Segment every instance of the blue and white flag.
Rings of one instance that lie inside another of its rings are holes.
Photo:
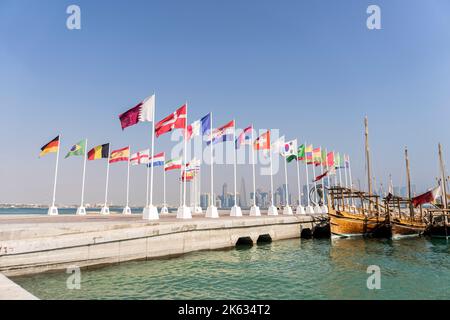
[[[153,167],[163,166],[165,162],[165,156],[164,152],[158,154],[153,157],[150,157],[149,162],[147,165],[148,167],[155,166]]]

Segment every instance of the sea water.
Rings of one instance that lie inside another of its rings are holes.
[[[100,268],[82,269],[80,275],[80,289],[71,289],[72,275],[64,271],[12,278],[20,285],[42,299],[450,299],[450,268],[449,245],[446,240],[432,240],[421,238],[394,240],[360,239],[293,239],[223,250],[194,252],[176,258],[129,262]],[[368,266],[379,266],[379,290],[368,284],[374,275]]]

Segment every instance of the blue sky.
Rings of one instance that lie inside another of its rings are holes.
[[[450,3],[446,1],[276,1],[246,0],[208,1],[204,0],[174,1],[50,1],[0,0],[0,106],[2,113],[0,167],[0,202],[50,202],[54,162],[53,154],[38,160],[39,148],[59,133],[63,134],[62,147],[63,154],[74,143],[86,136],[91,144],[111,143],[118,148],[130,144],[135,151],[149,145],[149,127],[142,125],[121,131],[117,115],[152,93],[157,93],[157,118],[162,118],[187,100],[190,107],[189,119],[194,120],[213,110],[215,124],[223,124],[235,117],[239,127],[253,122],[257,128],[278,128],[288,139],[296,138],[349,154],[352,159],[355,180],[364,174],[363,117],[369,115],[374,172],[378,181],[387,179],[389,173],[393,174],[394,184],[405,183],[403,148],[409,146],[413,182],[422,190],[432,187],[437,173],[437,142],[443,142],[446,159],[450,156],[450,130],[446,123],[449,116],[450,86]],[[82,162],[80,158],[61,160],[57,203],[79,203]],[[102,202],[104,190],[104,160],[87,164],[86,202]],[[111,202],[124,202],[125,167],[118,163],[111,170]],[[131,202],[144,203],[144,168],[132,168]],[[66,7],[74,3],[81,7],[82,30],[66,29]],[[382,30],[368,30],[366,7],[374,3],[381,7]],[[216,191],[225,180],[232,187],[232,166],[218,167]],[[167,183],[172,186],[167,196],[177,203],[176,174],[169,174]],[[168,151],[172,145],[168,135],[157,140],[157,150]],[[251,189],[250,166],[239,166],[238,171],[246,177],[247,191]],[[210,185],[206,166],[202,178],[202,190]],[[291,191],[295,193],[295,170],[292,166]],[[261,178],[258,183],[267,190],[269,178]],[[283,182],[281,171],[276,178],[276,185]],[[161,172],[157,170],[156,185],[160,185]],[[158,187],[156,198],[162,195]]]

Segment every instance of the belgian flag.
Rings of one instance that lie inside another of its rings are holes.
[[[105,144],[103,144],[95,147],[91,149],[88,153],[88,160],[94,160],[104,158],[109,158],[109,143]]]
[[[41,148],[41,153],[40,151],[39,157],[41,157],[49,153],[54,153],[58,151],[59,145],[59,135],[56,137]]]

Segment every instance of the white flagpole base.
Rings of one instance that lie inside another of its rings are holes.
[[[146,206],[143,211],[143,219],[148,220],[155,220],[159,219],[159,217],[157,207],[156,207],[152,205],[148,205],[150,206]]]
[[[77,215],[86,215],[86,211],[85,207],[81,206],[77,209],[76,214]]]
[[[314,212],[314,214],[320,214],[322,213],[321,208],[320,206],[316,205],[313,210]]]
[[[191,212],[191,208],[186,206],[180,206],[178,209],[177,214],[177,218],[180,219],[191,219],[192,217]]]
[[[299,215],[304,215],[305,213],[305,208],[303,206],[299,205],[300,206],[297,206],[296,210],[296,214]]]
[[[320,207],[321,213],[326,214],[328,213],[328,207],[324,205],[323,205]]]
[[[305,209],[305,213],[308,214],[314,214],[314,208],[311,206],[306,206]]]
[[[102,207],[102,208],[100,212],[100,214],[105,215],[109,215],[110,213],[109,207],[106,206]]]
[[[250,210],[250,216],[261,216],[260,208],[257,206],[253,205]]]
[[[291,207],[289,206],[285,206],[283,210],[283,215],[293,215],[293,212]]]
[[[168,214],[169,213],[168,209],[165,205],[161,208],[160,213],[161,214]]]
[[[272,205],[273,206],[269,206],[268,211],[268,215],[271,216],[276,216],[278,215],[278,211],[277,207]]]
[[[56,206],[52,206],[50,207],[49,207],[48,211],[48,215],[58,215],[58,208]]]
[[[203,211],[201,207],[197,206],[196,208],[195,206],[194,213],[200,214],[204,212]]]
[[[122,214],[127,215],[131,215],[131,208],[128,206],[127,206],[123,209]]]
[[[242,217],[242,211],[240,207],[235,205],[231,208],[230,216],[235,217]]]
[[[205,217],[208,218],[219,218],[219,216],[218,212],[217,207],[213,206],[209,206],[207,209]]]

